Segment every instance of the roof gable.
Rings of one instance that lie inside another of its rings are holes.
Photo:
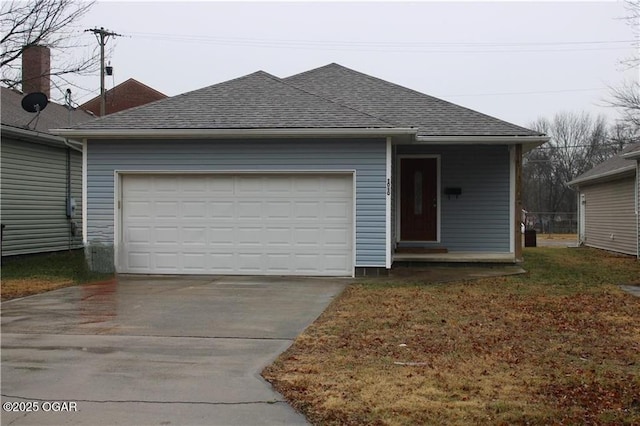
[[[337,104],[289,84],[274,76],[262,71],[258,71],[249,75],[155,102],[151,104],[116,113],[77,127],[79,129],[255,129],[291,128],[384,128],[393,126],[375,117],[346,106]]]
[[[497,119],[481,113],[416,91],[342,66],[338,64],[333,63],[328,65],[285,78],[284,81],[341,104],[366,112],[398,126],[408,126],[419,127],[418,136],[538,136],[540,133]]]
[[[117,85],[111,89],[105,92],[105,107],[106,115],[143,105],[159,100],[167,98],[166,95],[148,86],[133,78],[129,79]],[[96,96],[79,107],[82,109],[90,111],[96,115],[100,115],[100,96]]]

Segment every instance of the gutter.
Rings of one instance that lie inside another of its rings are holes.
[[[575,179],[566,184],[571,187],[576,187],[581,185],[579,184],[590,183],[588,184],[604,181],[611,180],[617,177],[623,177],[628,174],[631,176],[636,169],[636,165],[632,164],[626,167],[595,175],[583,178]]]
[[[49,143],[55,145],[65,146],[82,153],[82,148],[81,144],[63,137],[57,136],[47,133],[10,126],[6,125],[2,125],[2,133],[16,138],[20,140],[36,143]]]
[[[480,144],[493,145],[515,145],[522,144],[525,149],[523,153],[539,146],[549,141],[551,137],[545,136],[491,136],[479,135],[477,136],[470,135],[466,136],[416,136],[416,143],[427,143],[433,145],[476,145]]]
[[[291,129],[279,128],[277,129],[117,129],[113,130],[99,129],[52,129],[51,132],[56,135],[81,139],[139,139],[148,138],[163,139],[186,138],[230,138],[299,137],[309,136],[326,137],[366,137],[377,136],[381,137],[394,136],[411,136],[417,133],[417,128],[303,128]]]
[[[633,160],[634,159],[639,159],[640,161],[640,150],[636,151],[634,151],[621,155],[622,158]]]

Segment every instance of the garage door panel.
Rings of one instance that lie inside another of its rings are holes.
[[[220,246],[226,248],[233,245],[235,240],[235,228],[231,226],[225,227],[213,227],[209,228],[209,234],[210,236],[209,241],[210,247],[215,248]]]
[[[324,243],[325,247],[330,247],[336,249],[349,249],[350,243],[348,232],[348,228],[344,227],[333,228],[325,227],[323,233],[324,239]]]
[[[153,207],[155,210],[155,218],[178,218],[180,210],[180,206],[178,202],[174,201],[155,201]]]
[[[207,257],[205,253],[195,252],[197,253],[184,253],[182,257],[182,265],[185,271],[193,273],[206,273],[207,267]]]
[[[262,203],[258,201],[241,201],[236,203],[236,217],[241,220],[255,220],[261,218],[261,211]]]
[[[264,203],[264,210],[265,218],[271,220],[275,220],[279,219],[284,220],[290,220],[292,212],[292,203],[289,201],[269,201]]]
[[[153,233],[155,236],[155,243],[160,244],[173,244],[175,245],[178,240],[179,242],[179,228],[175,226],[168,227],[164,226],[157,226],[153,228]],[[148,240],[151,241],[151,239]]]
[[[137,269],[140,270],[148,270],[151,266],[151,254],[147,252],[143,252],[129,251],[127,258],[129,268],[133,270]]]
[[[128,229],[126,241],[130,243],[141,243],[145,244],[149,242],[151,238],[151,229],[148,227],[142,227],[132,226]]]
[[[203,227],[182,227],[181,241],[183,245],[194,246],[198,246],[207,247],[207,228],[203,226]]]
[[[153,204],[149,201],[132,201],[129,205],[129,217],[132,219],[145,219],[149,217],[149,216],[153,214]]]
[[[211,219],[234,219],[234,201],[212,201],[208,204],[210,205]]]
[[[269,226],[265,228],[266,237],[265,237],[271,247],[276,247],[281,246],[288,249],[292,243],[292,229],[288,227],[277,227]]]
[[[124,176],[122,181],[123,207],[122,215],[123,249],[121,272],[160,273],[257,274],[288,275],[351,275],[353,268],[353,184],[351,175],[290,175],[164,175],[152,176],[140,175]]]

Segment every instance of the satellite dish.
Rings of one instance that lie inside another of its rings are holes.
[[[22,100],[21,104],[23,109],[28,112],[35,113],[39,112],[45,109],[48,103],[47,96],[43,93],[39,92],[35,92],[26,95]]]

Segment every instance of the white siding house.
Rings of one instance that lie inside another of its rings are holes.
[[[640,256],[640,237],[638,213],[639,191],[638,174],[638,162],[640,158],[640,144],[632,144],[625,148],[621,153],[602,163],[570,182],[569,185],[577,189],[578,193],[579,231],[579,243],[588,246],[636,256]]]

